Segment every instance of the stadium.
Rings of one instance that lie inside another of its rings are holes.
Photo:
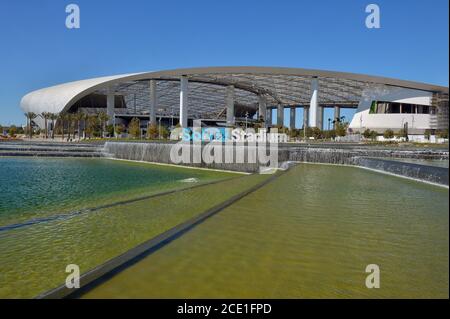
[[[184,128],[192,126],[194,120],[200,120],[202,125],[229,126],[260,124],[265,127],[284,126],[290,129],[300,129],[306,127],[329,130],[341,120],[342,109],[354,109],[354,116],[348,119],[348,133],[360,133],[368,129],[381,134],[387,130],[398,131],[405,130],[412,136],[423,137],[426,132],[433,133],[440,130],[448,130],[448,87],[389,78],[349,73],[293,68],[265,67],[202,67],[109,76],[61,84],[31,92],[22,98],[21,107],[24,112],[60,114],[73,113],[96,114],[103,112],[107,114],[107,124],[127,126],[132,118],[138,118],[143,135],[150,125],[162,125],[170,129],[178,125]],[[48,124],[47,130],[52,130],[54,124],[38,116],[33,119],[32,124],[42,129]],[[324,109],[333,109],[333,119],[324,119]]]

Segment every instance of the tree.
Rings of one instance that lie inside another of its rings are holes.
[[[289,128],[286,127],[282,125],[278,125],[277,127],[279,135],[280,134],[285,134],[289,135]]]
[[[50,113],[50,119],[52,122],[52,137],[50,138],[54,139],[55,135],[55,127],[56,129],[55,125],[56,121],[59,117],[60,116],[56,113]]]
[[[11,125],[13,126],[10,126],[9,131],[9,133],[8,131],[10,137],[14,138],[16,136],[17,130],[16,126],[15,125]],[[3,131],[3,130],[4,129],[0,130]]]
[[[290,130],[290,137],[293,138],[297,138],[299,135],[299,130],[297,129],[294,129]]]
[[[128,132],[131,136],[135,138],[139,138],[140,136],[140,123],[139,119],[135,117],[131,120],[128,128]]]
[[[438,138],[448,139],[448,129],[442,129],[444,130],[439,130],[437,133]]]
[[[98,120],[97,116],[93,115],[95,116],[87,116],[86,121],[86,127],[85,131],[88,137],[91,138],[96,129],[97,123],[98,125]]]
[[[106,126],[106,132],[110,138],[111,137],[114,136],[114,126],[111,124],[110,124]]]
[[[336,135],[342,137],[346,136],[347,132],[348,123],[343,123],[339,121],[335,125],[335,129]]]
[[[324,137],[327,139],[332,139],[336,138],[337,134],[336,135],[336,130],[332,129],[334,130],[329,130],[322,132],[324,133]]]
[[[52,113],[49,112],[44,112],[39,115],[44,119],[45,131],[44,129],[45,134],[45,138],[48,139],[48,119],[50,118],[50,114]]]
[[[59,113],[58,116],[58,122],[60,130],[61,136],[62,134],[62,140],[64,140],[65,134],[65,129],[66,117],[65,113]]]
[[[122,134],[125,130],[124,126],[121,124],[117,124],[115,127],[115,133],[118,135]]]
[[[431,134],[431,130],[427,129],[426,131],[425,129],[424,135],[425,139],[430,140]]]
[[[71,139],[71,135],[74,119],[74,115],[70,113],[66,113],[66,118],[68,125],[68,134],[67,141],[70,141]]]
[[[407,133],[405,129],[401,128],[403,129],[401,129],[397,132],[396,136],[400,138],[405,138],[407,137]]]
[[[312,130],[312,135],[316,140],[324,138],[323,137],[323,133],[321,129],[317,127],[313,127]]]
[[[76,122],[77,131],[78,139],[79,140],[81,140],[81,123],[84,119],[85,117],[84,113],[80,112],[76,112],[78,113],[75,113],[74,118]]]
[[[168,127],[163,126],[162,125],[160,130],[161,132],[161,136],[163,139],[167,139],[170,135],[170,133],[168,129],[166,128]]]
[[[100,112],[98,115],[99,121],[100,119],[100,123],[102,130],[102,138],[106,130],[106,124],[109,120],[109,116],[104,112]]]
[[[81,113],[83,114],[82,120],[83,124],[83,134],[85,139],[86,137],[86,132],[88,125],[89,115],[85,113]]]
[[[152,139],[157,139],[159,135],[159,133],[158,128],[156,124],[150,124],[147,129],[147,138]]]
[[[393,130],[389,129],[388,129],[384,131],[383,136],[386,139],[390,139],[394,138],[394,134]]]
[[[33,135],[32,126],[32,122],[37,116],[38,115],[33,112],[26,112],[25,115],[27,119],[27,128],[30,139],[31,139]]]
[[[366,129],[363,133],[363,137],[367,139],[369,139],[371,136],[371,131],[370,129]]]
[[[372,141],[375,141],[378,135],[378,134],[377,132],[372,130],[370,133],[370,137]]]

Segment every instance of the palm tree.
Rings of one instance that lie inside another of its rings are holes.
[[[98,121],[98,117],[94,115],[92,116],[87,116],[86,119],[87,124],[86,125],[86,131],[89,138],[90,140],[91,136],[91,135],[94,131],[97,125]]]
[[[103,137],[106,130],[106,124],[109,119],[109,116],[104,112],[100,112],[98,115],[101,124],[102,130],[102,137]]]
[[[64,113],[59,113],[58,116],[58,121],[61,128],[62,138],[62,140],[64,140],[65,130],[65,126],[66,114]]]
[[[74,118],[74,114],[68,113],[67,112],[66,117],[68,124],[68,134],[67,141],[70,141],[72,134],[71,136],[73,126]]]
[[[51,113],[49,112],[44,112],[39,115],[44,119],[45,127],[45,138],[48,139],[48,120],[50,117]]]
[[[50,117],[49,117],[52,122],[52,139],[54,139],[55,135],[55,122],[59,117],[59,115],[55,113],[49,113],[50,115]]]
[[[25,115],[27,119],[27,127],[30,139],[32,138],[32,120],[34,120],[37,116],[38,115],[33,112],[26,112]]]
[[[24,113],[24,114],[26,118],[26,127],[28,131],[29,128],[29,120],[28,113]]]
[[[86,139],[86,133],[88,125],[89,115],[86,113],[82,113],[83,115],[82,119],[83,123],[83,131],[84,139]]]
[[[77,112],[74,117],[77,125],[78,136],[78,140],[81,140],[81,122],[84,118],[84,113],[80,112]]]

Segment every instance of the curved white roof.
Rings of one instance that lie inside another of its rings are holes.
[[[336,100],[353,101],[365,87],[373,84],[395,86],[448,94],[448,88],[429,84],[349,73],[293,68],[258,67],[206,67],[141,73],[127,74],[90,79],[67,83],[31,92],[22,98],[21,107],[24,112],[32,112],[39,113],[46,112],[59,113],[67,110],[80,99],[89,94],[115,85],[117,90],[122,89],[124,82],[128,85],[145,80],[155,79],[163,81],[177,81],[181,75],[189,76],[191,82],[199,83],[198,91],[203,90],[203,99],[207,99],[219,90],[206,89],[206,85],[224,86],[232,84],[243,92],[255,94],[265,94],[272,98],[272,102],[293,105],[297,103],[304,103],[309,93],[309,87],[308,82],[311,77],[317,77],[322,81],[320,85],[323,89],[324,102]],[[250,104],[255,100],[241,93],[242,100]],[[175,89],[171,87],[160,87],[173,90],[170,94],[174,95]],[[200,108],[203,106],[197,101]],[[174,98],[169,102],[174,103]],[[207,103],[213,103],[209,99]]]
[[[116,80],[131,77],[138,74],[127,74],[125,75],[121,75],[102,77],[71,82],[66,83],[38,90],[29,93],[22,98],[20,105],[24,112],[33,112],[38,113],[45,112],[60,113],[68,105],[82,93],[90,91],[103,84]]]

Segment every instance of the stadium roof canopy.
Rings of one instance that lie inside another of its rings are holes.
[[[70,111],[71,107],[82,98],[91,94],[105,94],[113,90],[116,95],[123,95],[128,107],[133,104],[133,109],[130,113],[148,113],[150,102],[149,80],[157,80],[158,104],[157,115],[177,115],[179,111],[180,76],[187,76],[189,80],[189,118],[219,118],[225,108],[226,87],[233,85],[235,89],[235,103],[242,106],[257,109],[259,95],[265,96],[268,107],[280,104],[287,106],[309,105],[311,97],[311,78],[317,78],[319,82],[319,104],[326,105],[355,106],[361,98],[364,89],[375,86],[394,86],[433,92],[448,95],[448,87],[381,77],[339,72],[292,68],[266,67],[204,67],[119,75],[83,80],[59,85],[35,91],[28,94],[21,100],[21,106],[24,111],[37,113],[48,112],[57,113]]]

